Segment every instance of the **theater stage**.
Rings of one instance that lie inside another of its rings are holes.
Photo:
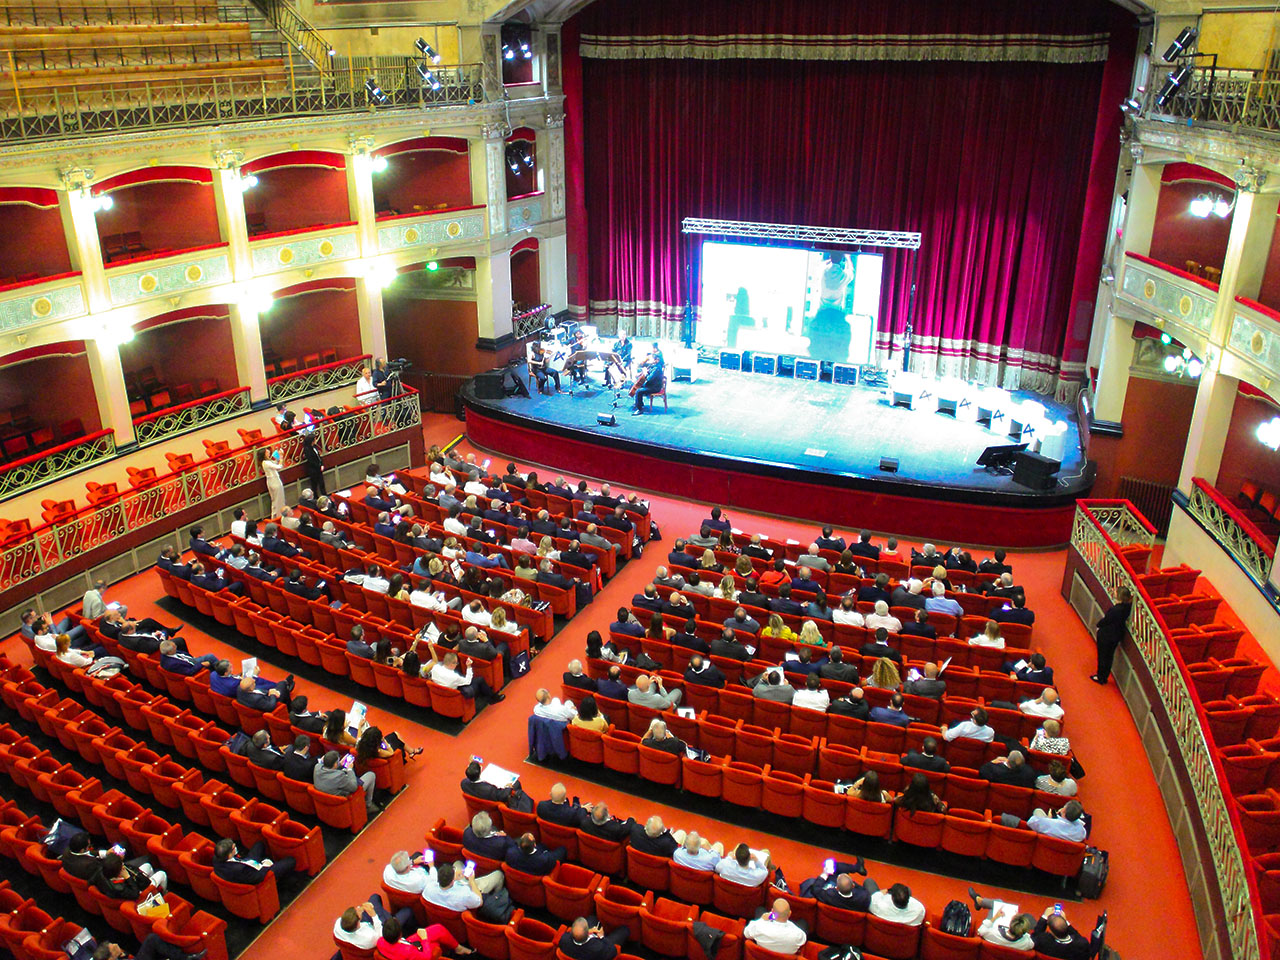
[[[632,486],[783,515],[910,536],[983,545],[1045,547],[1068,541],[1075,499],[1090,487],[1073,411],[1033,394],[1015,395],[1044,402],[1049,417],[1068,421],[1067,449],[1055,489],[1038,492],[974,465],[985,446],[1010,442],[1005,434],[934,412],[936,401],[930,396],[913,410],[889,406],[882,389],[759,376],[698,364],[696,383],[670,383],[667,410],[657,397],[653,411],[633,418],[626,390],[617,398],[593,376],[594,384],[571,394],[478,400],[472,380],[462,388],[471,442],[502,454]],[[878,469],[882,456],[899,459],[899,473],[889,474]],[[596,414],[613,410],[618,426],[598,425]]]

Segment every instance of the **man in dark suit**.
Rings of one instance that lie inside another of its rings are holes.
[[[607,935],[601,925],[591,926],[586,918],[580,917],[575,919],[570,929],[561,936],[558,945],[558,951],[571,960],[613,960],[617,957],[630,934],[626,926],[619,926]],[[641,392],[637,392],[637,398],[642,399]]]
[[[244,748],[244,755],[250,763],[262,768],[270,770],[279,770],[283,768],[284,756],[271,742],[269,733],[264,729],[255,732]]]
[[[859,535],[858,542],[851,544],[848,549],[855,555],[872,559],[879,559],[880,553],[879,548],[872,544],[870,531],[864,529],[860,531]]]
[[[1030,626],[1035,623],[1035,613],[1025,607],[1026,599],[1024,593],[1017,593],[1011,599],[1011,607],[998,609],[990,614],[992,619],[1000,623],[1007,623],[1024,624]]]
[[[711,509],[709,518],[703,520],[702,525],[717,531],[729,531],[733,528],[729,519],[723,516],[722,510],[718,505]]]
[[[1128,587],[1120,587],[1117,602],[1109,609],[1096,626],[1097,652],[1097,672],[1089,678],[1103,686],[1108,682],[1116,650],[1127,634],[1126,626],[1132,607],[1132,596]]]
[[[588,817],[587,809],[578,804],[576,800],[570,801],[565,786],[560,782],[551,787],[549,798],[538,803],[536,810],[536,817],[563,826],[576,828]]]
[[[828,663],[828,655],[815,656],[815,648],[805,645],[796,650],[798,660],[785,660],[783,664],[786,672],[808,675],[813,674],[819,674],[822,667]]]
[[[836,862],[832,873],[825,872],[815,877],[802,881],[799,891],[801,897],[812,897],[820,902],[838,909],[862,912],[867,911],[870,905],[871,895],[879,890],[877,883],[869,878],[862,858],[858,857],[855,863]],[[866,879],[860,884],[853,881],[853,874],[862,874]]]
[[[857,594],[857,601],[873,603],[882,600],[887,603],[891,603],[891,594],[888,588],[889,578],[886,573],[881,572],[876,575],[874,583],[870,585],[862,587]]]
[[[1025,757],[1021,751],[1014,751],[1004,757],[999,757],[982,765],[978,772],[981,778],[996,783],[1025,787],[1034,787],[1038,776],[1037,771],[1025,762]]]
[[[292,698],[290,704],[290,723],[300,730],[310,733],[322,733],[326,720],[326,715],[321,711],[310,711],[307,696],[299,695]]]
[[[914,579],[902,582],[891,591],[890,606],[907,607],[915,609],[925,609],[925,598],[922,592],[922,581]]]
[[[575,519],[584,523],[593,523],[597,521],[597,517],[594,510],[594,503],[591,499],[583,502],[582,508],[575,514]]]
[[[219,661],[218,657],[214,654],[206,654],[196,657],[178,650],[176,643],[172,640],[167,639],[160,642],[158,650],[160,657],[160,666],[162,670],[184,676],[194,676],[205,669],[213,669]]]
[[[384,493],[371,491],[377,491],[376,487],[368,487],[363,502],[368,509],[375,512],[389,512],[397,508],[397,504],[394,494],[388,491]]]
[[[749,660],[751,655],[744,645],[736,640],[736,635],[732,628],[724,627],[721,636],[712,641],[710,645],[710,655],[743,661]]]
[[[673,543],[673,547],[667,558],[667,565],[688,568],[692,566],[695,561],[685,550],[685,540],[678,539]]]
[[[473,816],[471,822],[463,831],[462,843],[464,850],[477,855],[500,861],[504,860],[513,842],[504,832],[494,830],[491,817],[487,812],[481,811]]]
[[[188,579],[190,575],[190,569],[189,564],[180,562],[176,550],[171,546],[166,546],[161,552],[157,560],[157,566],[172,575],[184,580]]]
[[[595,563],[595,557],[582,551],[576,541],[572,541],[568,549],[562,550],[559,559],[561,564],[588,571]]]
[[[1042,653],[1037,652],[1032,655],[1026,665],[1019,669],[1014,663],[1006,662],[1002,668],[1004,672],[1013,674],[1017,680],[1053,686],[1053,668],[1047,666],[1046,659]]]
[[[833,645],[829,655],[828,661],[820,666],[818,671],[819,677],[855,684],[859,681],[858,667],[845,661],[842,648],[838,645]]]
[[[373,660],[375,651],[372,646],[364,638],[364,629],[362,625],[356,624],[351,627],[350,638],[346,645],[346,651],[364,659]]]
[[[798,616],[802,614],[804,607],[800,602],[792,599],[792,588],[790,584],[784,583],[779,588],[779,597],[771,601],[771,610],[781,615],[793,615]]]
[[[1013,583],[1012,574],[1007,573],[1002,575],[992,582],[983,586],[982,591],[988,596],[1011,600],[1016,594],[1024,592],[1023,588]]]
[[[556,523],[551,520],[549,513],[545,510],[541,510],[535,519],[530,523],[529,528],[531,532],[539,535],[556,536],[558,529]]]
[[[698,653],[706,654],[710,653],[710,646],[705,640],[697,635],[696,618],[686,620],[682,629],[670,637],[671,646],[677,646],[694,651]]]
[[[562,674],[562,681],[565,685],[591,692],[597,692],[597,681],[583,672],[583,665],[580,660],[574,659],[569,662],[567,671]]]
[[[285,557],[302,556],[308,556],[305,550],[297,547],[280,537],[278,525],[272,523],[266,525],[263,532],[262,543],[263,550]]]
[[[614,841],[625,841],[629,837],[631,826],[635,821],[631,818],[623,820],[612,817],[605,803],[597,803],[591,808],[590,815],[584,819],[579,828],[585,832],[602,839]]]
[[[309,754],[310,738],[303,734],[299,734],[292,745],[285,750],[280,770],[289,779],[309,784],[313,783],[313,777],[316,759]]]
[[[696,684],[721,689],[726,686],[726,679],[720,669],[700,655],[696,654],[689,660],[689,665],[684,674],[684,680],[686,684]]]
[[[900,635],[917,636],[930,639],[937,639],[936,627],[929,622],[927,611],[922,608],[916,611],[914,620],[908,620],[902,623]]]
[[[936,699],[941,699],[945,691],[946,682],[938,677],[940,672],[938,664],[931,662],[925,664],[922,677],[917,680],[910,680],[903,684],[903,691],[908,694]]]
[[[462,792],[482,799],[503,803],[511,801],[512,797],[522,793],[518,780],[509,787],[500,788],[492,784],[481,781],[480,777],[482,770],[481,764],[473,759],[469,763],[464,772],[464,778],[460,785]]]
[[[327,590],[317,586],[308,585],[302,577],[301,571],[294,567],[282,585],[286,591],[309,601],[318,599],[327,595]]]
[[[117,640],[121,647],[138,653],[153,654],[158,653],[163,634],[141,633],[133,623],[126,623],[120,630]]]
[[[768,561],[773,559],[772,551],[763,546],[762,539],[759,534],[753,534],[748,544],[742,548],[742,553],[750,558]]]
[[[628,700],[629,688],[622,680],[620,666],[612,665],[609,669],[607,676],[597,681],[597,693],[607,699],[620,700],[625,702]]]
[[[646,823],[633,822],[630,829],[630,847],[644,854],[670,859],[680,844],[670,831],[666,829],[661,818],[655,815],[650,817]]]
[[[1005,549],[997,549],[993,551],[993,557],[983,560],[978,566],[978,573],[996,574],[1012,573],[1012,567],[1005,563],[1006,553]]]
[[[191,528],[189,532],[189,547],[192,552],[197,555],[215,556],[218,551],[217,547],[204,539],[204,528],[200,524]]]
[[[821,550],[830,550],[838,553],[843,552],[846,548],[846,540],[842,537],[834,537],[832,526],[823,526],[821,536],[814,541]]]
[[[505,672],[509,673],[508,663],[510,650],[508,644],[504,642],[494,642],[476,626],[472,625],[465,630],[463,636],[458,645],[457,652],[464,655],[483,660],[491,660],[500,658]]]
[[[321,528],[315,526],[311,519],[312,515],[304,512],[301,516],[297,531],[300,535],[313,540],[320,540],[322,532]]]
[[[385,537],[394,537],[396,530],[396,525],[391,522],[390,518],[390,514],[384,511],[379,513],[373,527],[374,534]]]
[[[255,886],[264,880],[268,872],[276,874],[278,879],[294,870],[297,863],[293,857],[285,857],[275,861],[265,858],[266,850],[265,842],[260,841],[242,856],[234,841],[224,838],[215,843],[213,857],[213,870],[215,875],[228,882]]]
[[[539,565],[539,569],[535,579],[537,583],[549,585],[564,589],[572,589],[576,581],[554,571],[552,563],[549,559],[543,559]]]
[[[90,835],[82,830],[72,836],[60,858],[63,869],[73,877],[88,882],[94,882],[101,870],[102,858],[97,851],[92,848]]]
[[[889,646],[887,642],[889,632],[883,627],[877,627],[873,639],[860,648],[860,655],[878,658],[887,657],[900,666],[902,662],[902,655],[898,650]]]
[[[904,696],[899,693],[894,693],[888,705],[872,707],[869,712],[868,721],[873,722],[890,724],[905,727],[910,724],[911,719],[904,709]]]
[[[238,595],[243,595],[245,591],[244,585],[238,581],[228,580],[219,568],[218,573],[207,573],[202,563],[197,562],[192,565],[190,581],[193,586],[215,593],[223,591]]]
[[[620,506],[614,507],[614,512],[610,515],[603,518],[599,521],[599,525],[601,525],[622,531],[624,533],[629,533],[633,531],[634,525],[626,515],[624,508]]]
[[[748,577],[745,582],[743,591],[739,595],[737,599],[740,604],[747,607],[753,607],[765,610],[772,610],[771,599],[759,591],[758,582],[755,577]]]
[[[936,754],[938,743],[935,737],[928,736],[923,739],[920,750],[911,750],[902,757],[902,764],[907,767],[912,767],[928,771],[947,772],[950,768],[949,762]]]
[[[535,876],[545,876],[550,874],[558,863],[564,861],[567,855],[567,848],[561,847],[550,849],[539,845],[532,833],[526,833],[508,846],[504,861],[516,871]]]
[[[759,622],[748,616],[743,607],[737,606],[732,616],[723,621],[723,627],[753,634],[758,633],[761,628]]]
[[[237,691],[236,700],[241,704],[252,709],[267,713],[274,711],[280,704],[284,704],[287,711],[294,682],[293,674],[289,674],[281,683],[267,691],[259,690],[253,677],[242,677]]]
[[[831,700],[826,713],[866,720],[869,715],[870,705],[864,698],[862,688],[855,687],[848,695]]]
[[[662,609],[662,601],[653,583],[648,583],[641,593],[633,595],[632,606],[660,613]]]

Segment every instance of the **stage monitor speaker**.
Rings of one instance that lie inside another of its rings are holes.
[[[805,380],[814,381],[818,380],[819,372],[819,365],[818,361],[806,358],[797,358],[795,364],[794,375],[797,380]]]
[[[488,400],[495,400],[504,398],[503,382],[504,370],[492,370],[477,374],[474,379],[474,392],[477,399]]]
[[[599,425],[612,426],[616,426],[617,424],[616,416],[611,412],[602,412],[597,414],[597,422]]]
[[[796,367],[798,360],[795,356],[785,355],[779,355],[777,359],[777,374],[779,377],[792,378],[796,376]]]
[[[771,376],[775,375],[777,371],[777,356],[770,354],[755,353],[752,358],[752,364],[751,369],[753,373]]]
[[[1056,474],[1062,465],[1059,461],[1031,452],[1025,451],[1017,454],[1014,459],[1013,482],[1033,489],[1044,490],[1053,489],[1056,485]]]
[[[884,472],[895,473],[899,471],[899,461],[897,458],[885,457],[881,456],[879,463],[879,469]]]
[[[840,364],[838,363],[833,365],[832,372],[832,377],[833,383],[853,386],[857,384],[859,380],[859,367],[855,364]]]
[[[738,352],[726,350],[721,350],[719,356],[719,365],[721,369],[730,370],[741,370],[742,366],[742,354]]]

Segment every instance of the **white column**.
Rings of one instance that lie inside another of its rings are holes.
[[[1235,236],[1237,222],[1244,220],[1236,259],[1234,281],[1232,285],[1232,299],[1241,295],[1255,300],[1260,290],[1276,226],[1277,212],[1280,207],[1280,194],[1272,193],[1264,194],[1240,188],[1237,192],[1232,225],[1232,240]],[[1224,260],[1224,273],[1220,289],[1225,289],[1227,264]],[[1229,240],[1228,258],[1232,253]]]
[[[252,267],[244,206],[241,174],[233,166],[214,170],[213,182],[216,208],[222,239],[228,243],[228,252],[234,278],[239,281],[245,281],[252,277]]]
[[[1149,256],[1164,163],[1141,163],[1142,149],[1140,145],[1132,145],[1131,150],[1135,158],[1135,162],[1129,185],[1123,236],[1123,247],[1125,251]]]
[[[513,335],[510,250],[493,251],[489,257],[476,257],[476,266],[478,336],[477,349],[495,351],[511,342]]]
[[[356,283],[356,289],[362,352],[369,354],[375,358],[385,358],[387,354],[382,288],[377,281],[361,276]]]
[[[377,231],[373,185],[373,157],[365,149],[352,152],[346,167],[349,207],[357,225],[357,232],[362,256],[369,258],[377,255]]]
[[[1216,366],[1221,353],[1216,348],[1211,348],[1215,354],[1212,363],[1206,362],[1198,387],[1196,401],[1188,433],[1186,448],[1177,486],[1184,493],[1190,493],[1192,478],[1199,477],[1211,484],[1216,484],[1225,442],[1238,390],[1239,381],[1218,371]]]
[[[133,443],[135,438],[122,365],[118,345],[111,341],[95,339],[85,339],[86,352],[100,417],[102,429],[112,429],[117,448]]]
[[[486,203],[488,210],[489,235],[493,237],[506,234],[506,210],[505,141],[497,135],[497,128],[484,127],[484,140],[469,140],[469,154],[473,203]]]
[[[82,273],[89,312],[101,312],[111,307],[92,198],[86,191],[73,187],[58,191],[60,211],[72,267]]]
[[[229,305],[229,318],[239,385],[250,387],[250,400],[254,403],[267,400],[267,381],[261,338],[258,310],[248,302]]]
[[[568,308],[567,277],[567,244],[566,237],[564,233],[540,239],[538,252],[540,276],[540,291],[544,302],[550,304],[551,313],[557,313]]]
[[[1133,322],[1108,313],[1098,371],[1094,414],[1095,420],[1121,423],[1134,350]]]

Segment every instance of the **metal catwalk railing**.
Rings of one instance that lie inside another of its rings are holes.
[[[0,593],[18,586],[125,535],[155,524],[151,536],[158,537],[164,532],[159,528],[181,511],[222,494],[252,485],[263,477],[258,460],[261,449],[280,450],[283,465],[288,468],[301,462],[303,432],[297,429],[291,433],[270,437],[230,451],[227,455],[203,461],[159,478],[154,484],[122,493],[119,498],[44,526],[0,548]],[[319,421],[310,429],[322,456],[356,446],[381,434],[401,430],[422,422],[418,393],[409,391],[399,396]]]
[[[114,432],[103,430],[0,467],[0,499],[5,499],[76,472],[115,455]]]
[[[155,412],[134,421],[135,438],[140,446],[145,446],[246,413],[251,407],[248,386],[236,390],[228,391]]]
[[[346,385],[352,385],[357,381],[361,367],[371,360],[370,354],[341,360],[328,364],[306,368],[267,380],[268,398],[273,404]]]
[[[236,3],[198,3],[163,0],[120,2],[74,3],[60,1],[56,3],[0,2],[0,24],[8,26],[74,26],[92,24],[123,25],[152,24],[180,24],[226,22],[246,22],[249,18],[245,7]]]
[[[1146,95],[1145,112],[1151,115],[1161,115],[1234,129],[1246,129],[1280,135],[1280,80],[1260,80],[1251,72],[1227,71],[1213,71],[1205,69],[1196,71],[1179,92],[1162,106],[1156,106],[1155,101],[1160,84],[1153,85]]]
[[[372,98],[365,86],[366,76],[336,70],[328,78],[295,85],[278,75],[133,83],[104,84],[90,90],[54,87],[23,92],[21,99],[0,104],[0,142],[40,141],[96,134],[217,125],[240,121],[254,121],[382,110],[421,110],[432,106],[461,105],[484,100],[483,71],[478,63],[439,68],[432,70],[441,83],[438,90],[419,83],[405,86],[402,71],[373,76],[386,99]]]
[[[1153,607],[1122,547],[1134,544],[1149,546],[1148,526],[1130,503],[1118,501],[1078,501],[1071,544],[1114,600],[1121,587],[1128,587],[1134,597],[1128,627],[1135,648],[1146,664],[1168,716],[1178,753],[1173,759],[1186,769],[1218,881],[1206,883],[1206,892],[1221,899],[1233,960],[1259,960],[1261,947],[1259,938],[1260,908],[1255,912],[1254,895],[1244,855],[1243,836],[1228,807],[1228,786],[1206,738],[1206,722],[1175,645],[1170,642],[1165,625]]]
[[[332,69],[332,49],[328,41],[286,0],[251,0],[275,29],[319,71],[322,77],[327,77]]]

